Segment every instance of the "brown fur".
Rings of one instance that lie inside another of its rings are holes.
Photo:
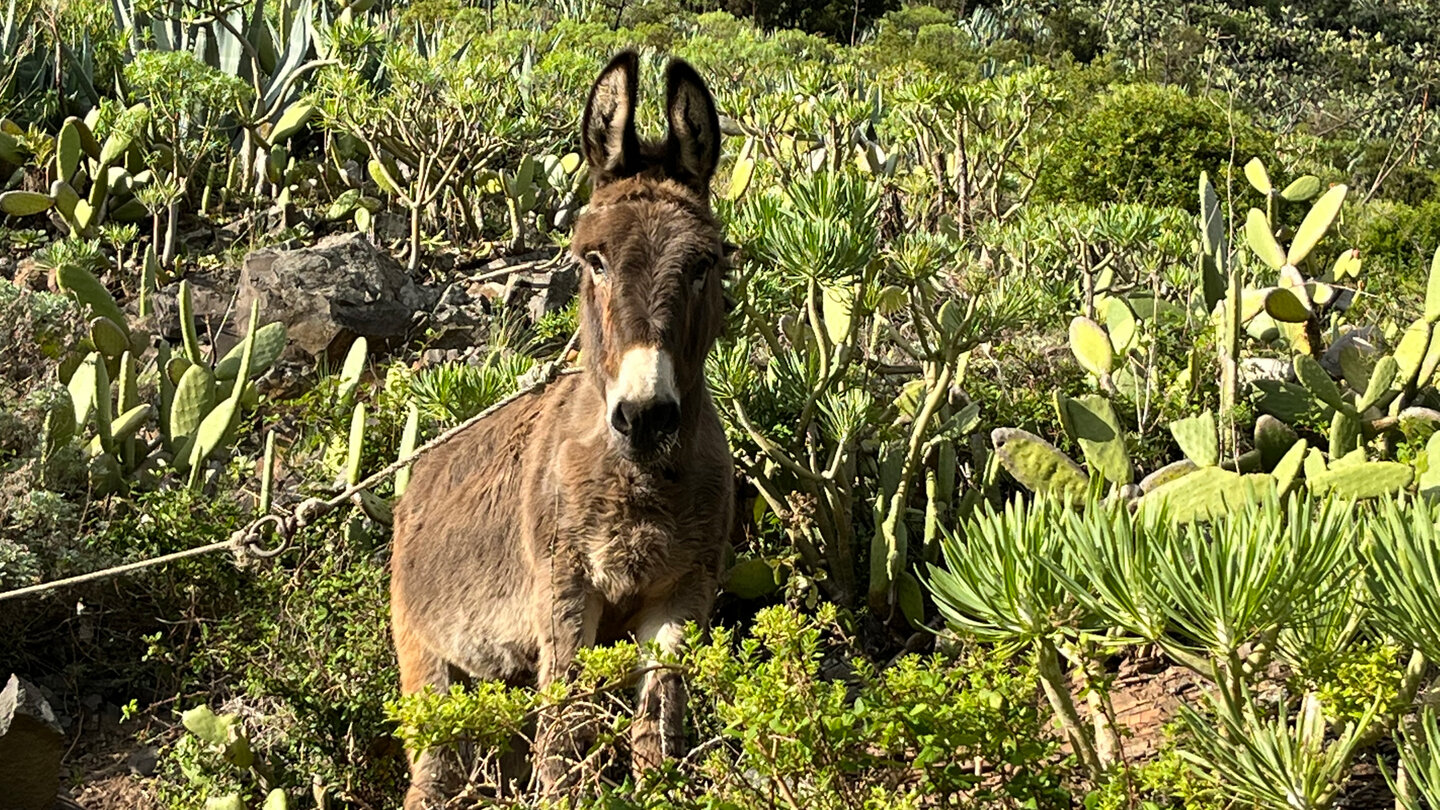
[[[591,270],[582,272],[580,321],[584,374],[563,377],[541,391],[516,400],[419,461],[395,514],[391,617],[404,693],[446,688],[459,676],[543,685],[568,675],[579,647],[634,637],[675,651],[678,626],[707,623],[733,514],[733,471],[729,448],[703,378],[704,359],[723,326],[721,278],[725,265],[720,228],[709,210],[708,183],[718,154],[719,130],[709,93],[688,65],[671,62],[667,105],[672,135],[664,145],[642,144],[634,135],[636,58],[622,53],[600,74],[586,111],[582,134],[596,192],[575,230],[572,251]],[[672,355],[680,425],[672,437],[647,450],[612,431],[606,396],[628,348],[658,346]],[[683,686],[675,672],[653,672],[643,678],[631,745],[637,772],[679,752],[683,742]],[[573,734],[551,733],[542,725],[537,740],[537,770],[543,786],[553,789],[586,741]],[[451,790],[439,754],[412,757],[412,785],[404,807],[417,810]]]

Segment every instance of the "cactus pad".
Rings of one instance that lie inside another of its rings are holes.
[[[1208,520],[1275,493],[1276,481],[1272,476],[1264,474],[1243,475],[1216,467],[1203,467],[1194,472],[1155,488],[1140,499],[1140,508],[1162,508],[1169,519],[1178,523]]]
[[[1037,494],[1050,495],[1072,502],[1082,500],[1088,488],[1088,477],[1081,467],[1047,441],[1024,430],[1008,428],[997,428],[990,433],[997,457],[1002,465],[1019,483]]]
[[[1280,196],[1288,202],[1301,202],[1309,200],[1319,193],[1321,189],[1321,181],[1314,175],[1307,174],[1295,179],[1280,192]]]
[[[1062,400],[1062,406],[1068,414],[1067,426],[1080,447],[1090,468],[1112,483],[1124,485],[1134,481],[1134,473],[1125,445],[1123,431],[1109,399],[1098,395],[1087,395],[1078,398]]]
[[[1342,207],[1348,188],[1343,184],[1337,184],[1331,188],[1318,200],[1314,203],[1296,231],[1286,258],[1287,265],[1298,265],[1305,259],[1329,229]]]
[[[1256,421],[1254,433],[1254,446],[1260,451],[1264,468],[1273,470],[1279,462],[1293,447],[1299,439],[1295,431],[1287,425],[1269,414],[1262,414]]]
[[[1161,486],[1200,469],[1195,463],[1187,458],[1169,464],[1156,470],[1140,481],[1139,487],[1143,493],[1148,493]]]
[[[1272,474],[1276,481],[1277,489],[1282,496],[1289,493],[1293,490],[1306,458],[1309,444],[1303,438],[1294,443],[1273,467]]]
[[[56,269],[56,282],[61,289],[75,296],[78,301],[88,307],[91,313],[107,318],[119,325],[127,324],[127,320],[109,292],[94,275],[79,265],[66,262]]]
[[[1368,461],[1331,470],[1319,476],[1307,479],[1307,483],[1312,492],[1322,495],[1331,495],[1348,500],[1358,500],[1370,498],[1392,496],[1400,492],[1410,484],[1414,476],[1414,469],[1409,465],[1398,462],[1380,461]]]
[[[1114,367],[1114,351],[1109,337],[1103,327],[1086,317],[1078,316],[1071,321],[1069,328],[1070,347],[1082,367],[1091,374],[1097,377],[1102,377],[1110,373]]]
[[[754,558],[739,561],[725,573],[724,590],[737,596],[742,599],[757,599],[773,594],[779,587],[777,572],[770,562],[762,559]]]
[[[1335,382],[1314,357],[1307,354],[1298,354],[1293,361],[1294,370],[1298,378],[1308,391],[1326,405],[1338,411],[1353,411]]]
[[[0,213],[12,216],[20,217],[36,215],[44,212],[55,206],[55,199],[48,195],[37,192],[17,190],[0,193]]]
[[[1247,243],[1255,254],[1268,266],[1276,270],[1285,265],[1286,255],[1275,237],[1265,213],[1258,209],[1253,208],[1248,211],[1245,228]]]
[[[178,446],[195,435],[201,423],[214,407],[216,384],[210,372],[202,365],[191,365],[185,372],[176,387],[170,413],[169,427],[170,441]]]
[[[1170,425],[1170,429],[1177,442],[1186,456],[1198,466],[1203,467],[1216,466],[1219,462],[1219,450],[1217,429],[1214,414],[1208,410],[1199,415],[1174,421]]]

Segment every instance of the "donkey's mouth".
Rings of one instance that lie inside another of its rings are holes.
[[[612,429],[611,434],[612,444],[620,456],[629,462],[638,466],[652,466],[664,464],[670,460],[678,443],[678,434],[672,433],[643,437],[626,436]]]

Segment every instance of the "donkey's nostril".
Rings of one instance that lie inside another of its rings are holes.
[[[671,401],[665,401],[656,404],[649,409],[647,416],[655,435],[669,435],[674,433],[678,430],[680,419],[680,411],[678,403]]]
[[[638,409],[638,404],[630,402],[621,402],[611,411],[610,420],[612,428],[622,435],[629,436],[633,427]]]
[[[671,435],[678,431],[680,420],[680,409],[678,403],[668,400],[643,402],[621,401],[610,413],[610,424],[617,433],[643,443]]]

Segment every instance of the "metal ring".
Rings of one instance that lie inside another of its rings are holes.
[[[242,548],[248,555],[260,559],[269,559],[277,556],[286,550],[290,543],[290,539],[285,522],[278,515],[270,514],[255,521],[246,533],[242,541]],[[273,525],[273,529],[281,537],[280,542],[273,547],[267,548],[259,540],[263,527],[269,524]]]

